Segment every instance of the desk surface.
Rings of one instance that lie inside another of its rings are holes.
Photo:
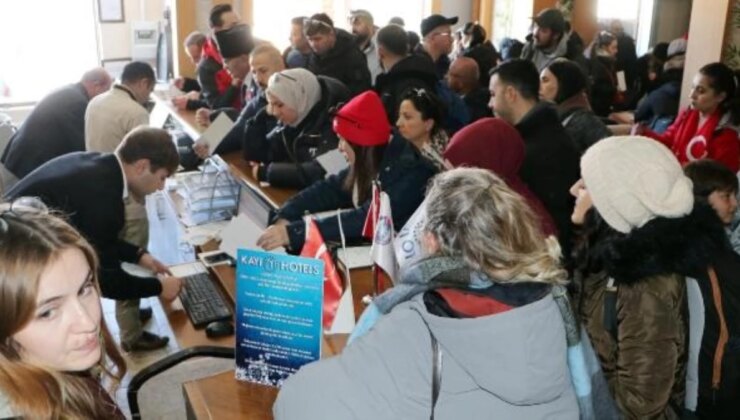
[[[189,418],[206,419],[272,419],[272,406],[277,394],[277,389],[257,384],[235,381],[233,370],[224,373],[184,383],[183,388]],[[183,309],[162,303],[174,334],[181,348],[203,345],[235,346],[235,336],[212,339],[206,337],[204,329],[196,330]],[[279,207],[295,194],[296,190],[287,190],[261,186],[254,177],[248,162],[244,160],[238,151],[222,156],[229,165],[233,175],[246,181],[247,185],[262,196],[275,208]],[[355,316],[358,318],[365,306],[362,300],[364,296],[373,294],[374,290],[371,270],[367,268],[350,270]],[[234,307],[236,288],[234,267],[218,266],[210,269],[227,301]],[[195,121],[195,111],[177,110],[167,101],[157,98],[170,108],[171,113],[191,136],[202,131]],[[347,335],[324,336],[322,357],[338,354],[346,345]],[[212,242],[203,246],[203,251],[215,250],[218,246]]]
[[[251,420],[262,419],[272,419],[272,406],[277,396],[278,388],[247,382],[236,381],[232,370],[215,375],[183,384],[183,392],[185,397],[188,419],[247,419]],[[346,344],[347,335],[324,336],[324,350],[323,357],[339,354]]]

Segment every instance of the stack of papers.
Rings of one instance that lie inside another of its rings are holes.
[[[184,210],[182,216],[183,221],[188,227],[213,221],[229,219],[236,211],[239,199],[239,185],[228,171],[220,171],[212,170],[204,172],[194,172],[179,174],[177,179],[179,188],[178,192],[183,198]]]

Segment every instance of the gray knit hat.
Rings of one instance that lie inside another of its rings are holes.
[[[665,146],[654,140],[639,136],[616,136],[599,141],[588,149],[581,159],[581,174],[596,209],[606,222],[619,232],[626,233],[645,224],[656,217],[674,218],[686,215],[692,210],[694,201],[691,181],[684,174],[678,161]]]

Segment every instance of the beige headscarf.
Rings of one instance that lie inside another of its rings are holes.
[[[317,78],[314,74],[303,68],[294,68],[275,73],[269,79],[266,92],[277,97],[286,105],[296,110],[298,117],[292,126],[297,126],[303,121],[315,104],[319,102],[321,98],[321,89]]]

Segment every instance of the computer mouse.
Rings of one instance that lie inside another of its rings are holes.
[[[215,321],[208,324],[206,328],[206,336],[210,338],[215,338],[232,335],[234,331],[234,328],[231,322],[227,321]]]

